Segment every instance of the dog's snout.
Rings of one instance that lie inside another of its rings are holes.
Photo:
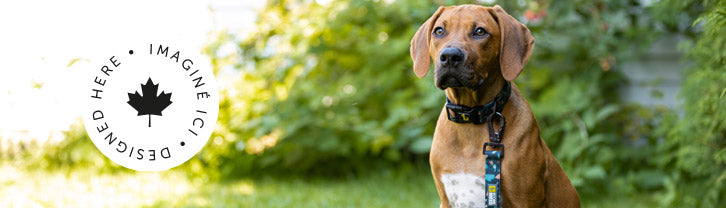
[[[446,67],[456,67],[464,61],[464,55],[462,51],[460,49],[452,47],[448,47],[443,49],[440,53],[440,57],[439,59],[441,64]]]

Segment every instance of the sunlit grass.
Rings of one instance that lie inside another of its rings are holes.
[[[194,177],[188,177],[184,172],[177,170],[162,172],[131,172],[107,173],[90,170],[73,169],[48,171],[42,170],[27,170],[6,164],[0,166],[0,207],[438,207],[439,200],[429,172],[424,170],[410,171],[404,174],[386,170],[374,171],[366,176],[345,178],[328,178],[320,177],[308,178],[292,175],[286,176],[246,178],[217,182],[210,182]],[[583,207],[656,207],[656,202],[644,192],[643,195],[628,197],[602,197],[593,199],[583,198]]]
[[[175,207],[182,206],[206,206],[223,207],[231,205],[245,207],[438,207],[439,201],[433,184],[428,172],[406,176],[398,176],[379,174],[358,178],[342,179],[327,179],[323,178],[305,179],[294,177],[286,179],[274,178],[257,179],[253,181],[244,180],[223,184],[213,184],[204,189],[185,196],[185,200],[161,200],[156,204],[162,207],[171,206]]]
[[[194,189],[193,185],[179,172],[139,172],[135,174],[128,173],[112,174],[100,174],[94,171],[86,170],[58,171],[29,171],[4,164],[0,169],[0,207],[98,207],[121,206],[136,207],[154,204],[156,201],[185,195]]]
[[[317,178],[309,179],[294,176],[286,177],[268,177],[220,182],[206,182],[188,177],[181,171],[100,173],[96,171],[75,169],[64,171],[26,170],[9,165],[1,165],[0,170],[0,207],[143,207],[147,206],[162,207],[433,207],[438,206],[438,197],[428,172],[400,175],[385,171],[362,177],[342,179]]]

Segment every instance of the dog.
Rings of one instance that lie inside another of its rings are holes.
[[[430,59],[434,59],[434,82],[437,88],[445,91],[448,103],[439,116],[430,152],[431,169],[442,207],[486,207],[485,158],[482,150],[502,150],[501,175],[496,176],[501,182],[501,207],[580,207],[579,196],[569,179],[540,136],[539,128],[529,105],[513,82],[522,71],[534,48],[534,39],[528,28],[504,11],[500,6],[488,7],[476,5],[460,5],[440,8],[417,30],[411,41],[410,54],[414,62],[413,71],[420,79],[427,75],[431,63]],[[494,102],[500,94],[508,96],[496,108],[502,118],[487,120],[494,126],[505,126],[499,132],[503,148],[496,146],[484,146],[496,132],[480,119],[478,124],[455,122],[451,119],[467,120],[472,118],[464,114],[458,116],[446,106],[463,106],[472,108]]]

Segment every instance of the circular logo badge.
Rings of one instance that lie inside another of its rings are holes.
[[[92,68],[86,81],[88,87],[84,95],[87,105],[82,116],[84,125],[91,140],[102,153],[113,161],[127,168],[142,171],[150,171],[167,170],[183,163],[199,152],[206,143],[215,127],[219,109],[219,94],[214,75],[207,67],[201,65],[198,50],[188,50],[158,43],[147,43],[131,46],[115,54],[111,54],[102,60],[91,60]]]

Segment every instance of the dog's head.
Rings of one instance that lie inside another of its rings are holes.
[[[475,5],[459,5],[461,6],[441,7],[418,29],[411,42],[410,54],[414,62],[414,73],[422,79],[428,72],[430,63],[430,58],[434,60],[435,67],[434,76],[436,86],[441,89],[463,87],[476,90],[487,82],[502,78],[508,81],[514,80],[521,72],[531,53],[534,45],[534,40],[528,28],[504,11],[500,6],[486,7]]]

